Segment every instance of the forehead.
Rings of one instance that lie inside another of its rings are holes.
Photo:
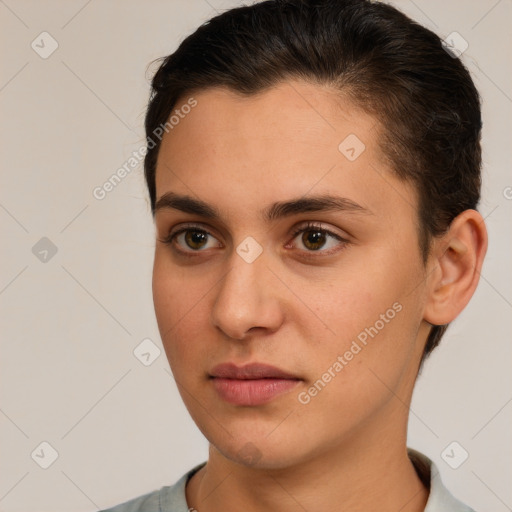
[[[347,136],[351,134],[365,140],[367,149],[372,152],[378,148],[373,142],[379,125],[373,117],[356,108],[347,98],[327,87],[298,81],[281,83],[252,95],[246,95],[224,88],[213,88],[193,94],[197,105],[172,128],[162,145],[180,146],[184,143],[215,157],[221,151],[225,151],[224,155],[232,158],[239,156],[244,159],[253,161],[259,157],[267,157],[272,152],[281,155],[280,160],[300,153],[303,158],[312,146],[318,150],[310,156],[316,158],[319,152],[339,158],[338,144]],[[188,97],[178,99],[175,109],[187,103]],[[189,137],[194,134],[194,141]]]
[[[169,190],[195,195],[214,201],[228,201],[227,191],[234,202],[237,196],[243,200],[246,208],[254,205],[260,211],[262,200],[277,201],[286,199],[283,195],[297,197],[313,192],[323,194],[335,191],[365,206],[368,201],[384,209],[391,196],[408,196],[409,208],[414,200],[407,184],[398,181],[389,168],[379,146],[381,127],[375,118],[359,109],[339,93],[327,87],[297,81],[283,83],[254,95],[242,95],[224,88],[213,88],[193,94],[196,105],[164,136],[158,158],[156,177],[157,198]],[[184,96],[176,103],[175,110],[189,101],[190,97]]]

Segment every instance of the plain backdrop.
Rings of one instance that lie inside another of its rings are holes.
[[[2,318],[0,421],[1,436],[0,481],[0,510],[5,512],[94,511],[173,483],[186,471],[207,458],[207,442],[191,420],[179,396],[163,351],[148,367],[135,357],[134,350],[146,338],[162,349],[153,309],[151,285],[154,230],[140,164],[100,201],[92,194],[144,144],[143,116],[149,94],[150,62],[173,51],[182,39],[212,15],[242,2],[215,0],[92,0],[56,1],[0,0],[2,63],[0,71],[1,157],[0,216],[3,254],[0,278],[0,307]],[[512,478],[511,275],[512,192],[511,157],[512,83],[510,67],[512,6],[510,0],[401,0],[391,3],[444,38],[457,31],[469,45],[462,57],[483,97],[484,135],[483,197],[480,208],[489,229],[490,244],[479,287],[470,305],[450,327],[441,345],[427,363],[416,387],[411,410],[408,444],[434,459],[446,484],[457,497],[479,511],[505,512],[512,509]],[[454,440],[470,455],[461,466],[453,470],[441,455]]]

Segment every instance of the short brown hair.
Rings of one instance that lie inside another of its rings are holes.
[[[476,209],[480,198],[481,178],[481,125],[480,98],[468,71],[460,60],[446,50],[438,36],[387,4],[365,0],[268,0],[262,2],[229,10],[211,19],[186,38],[174,53],[164,58],[152,81],[152,90],[145,121],[146,134],[149,138],[156,128],[166,123],[178,99],[185,94],[220,86],[248,95],[257,93],[287,79],[299,78],[314,83],[330,85],[348,95],[354,103],[379,120],[384,128],[381,147],[398,177],[413,182],[419,196],[418,220],[420,249],[425,263],[432,238],[445,232],[454,218],[466,209]],[[144,164],[153,215],[156,199],[155,173],[160,140],[147,151]],[[438,344],[448,325],[432,326],[421,363]]]

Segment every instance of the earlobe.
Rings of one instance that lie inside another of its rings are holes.
[[[430,280],[427,300],[423,319],[433,325],[446,325],[455,319],[468,303],[474,292],[478,283],[483,262],[487,247],[487,233],[484,221],[481,215],[475,210],[466,210],[457,216],[452,222],[448,231],[435,242],[433,250],[433,260],[434,269]]]

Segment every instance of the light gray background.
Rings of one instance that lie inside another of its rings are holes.
[[[2,177],[0,192],[0,217],[4,254],[0,277],[0,309],[2,314],[0,508],[3,512],[90,511],[115,504],[173,482],[194,465],[206,459],[208,446],[181,402],[163,352],[150,366],[144,366],[132,352],[145,337],[161,347],[152,305],[151,282],[154,230],[140,164],[101,202],[91,192],[107,180],[144,142],[143,119],[149,88],[145,72],[149,62],[174,50],[180,40],[213,14],[241,2],[214,0],[118,1],[56,1],[0,0],[2,61],[0,83]],[[490,245],[477,294],[430,359],[416,387],[410,419],[409,445],[426,453],[438,464],[445,482],[455,495],[479,511],[512,511],[512,452],[511,321],[511,216],[512,202],[511,147],[512,89],[510,58],[511,1],[402,0],[391,3],[444,37],[457,30],[470,45],[463,56],[483,97],[484,133],[484,182],[481,208],[490,234]],[[455,471],[440,455],[455,440],[469,453],[469,458]],[[49,32],[60,47],[45,60],[30,47],[43,30]],[[31,248],[43,237],[48,237],[59,250],[42,263]],[[52,453],[42,443],[46,440],[60,455],[47,470],[40,467]]]

